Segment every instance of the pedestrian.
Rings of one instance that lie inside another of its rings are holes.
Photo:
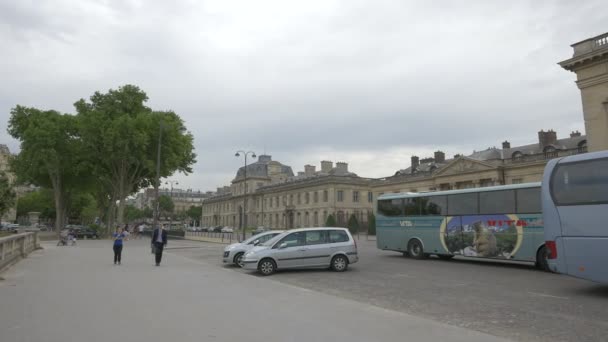
[[[125,235],[122,229],[118,227],[116,232],[113,234],[114,242],[113,246],[114,254],[114,262],[115,266],[116,264],[120,265],[121,263],[121,255],[123,247],[123,240],[125,237]]]
[[[167,232],[164,230],[162,225],[158,225],[160,226],[153,231],[151,243],[154,249],[156,266],[159,266],[162,258],[162,254],[163,250],[167,243]]]
[[[141,238],[142,237],[144,232],[145,224],[140,224],[138,228],[139,229],[138,238]]]

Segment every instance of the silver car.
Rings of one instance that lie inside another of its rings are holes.
[[[283,233],[252,249],[243,256],[242,264],[245,269],[258,271],[263,275],[270,275],[277,270],[299,268],[330,268],[338,272],[346,271],[348,265],[358,261],[357,244],[348,230],[344,228],[325,227],[323,228],[305,228],[290,230]]]
[[[226,246],[223,252],[223,263],[233,263],[238,266],[241,266],[241,260],[244,254],[259,244],[263,243],[284,232],[281,230],[276,230],[274,231],[269,231],[259,234],[253,236],[240,243],[236,243]]]

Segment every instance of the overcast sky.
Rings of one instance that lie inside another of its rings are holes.
[[[589,1],[378,1],[286,1],[174,0],[170,1],[80,0],[27,1],[0,0],[0,141],[16,153],[19,144],[5,132],[10,109],[17,104],[74,113],[74,101],[125,84],[136,84],[148,93],[152,109],[177,111],[194,135],[198,161],[191,176],[174,175],[181,187],[204,191],[229,184],[243,160],[234,157],[235,150],[244,149],[266,154],[300,172],[305,164],[318,165],[321,160],[348,161],[350,170],[364,177],[384,177],[410,165],[410,156],[428,157],[438,148],[450,156],[499,145],[507,138],[513,145],[535,143],[539,129],[555,129],[560,139],[573,130],[584,132],[580,95],[573,73],[561,69],[556,63],[572,56],[570,44],[608,31],[608,6],[605,0]]]

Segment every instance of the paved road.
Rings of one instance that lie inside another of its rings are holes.
[[[307,341],[393,341],[411,338],[420,341],[501,341],[501,339],[467,329],[451,326],[433,321],[282,283],[183,257],[175,253],[177,249],[169,250],[161,267],[154,267],[147,241],[128,241],[123,254],[123,265],[113,266],[110,241],[79,241],[77,247],[57,247],[47,243],[44,250],[36,252],[2,275],[5,279],[0,281],[0,342],[140,341],[150,342],[161,341]],[[172,246],[198,246],[191,243],[171,241]],[[194,251],[202,248],[185,248],[178,251]]]
[[[586,281],[559,275],[537,271],[528,264],[506,264],[458,260],[444,261],[433,258],[423,261],[406,258],[397,253],[380,251],[375,248],[375,242],[362,239],[359,243],[360,262],[351,266],[350,272],[340,273],[318,270],[280,272],[267,279],[329,294],[385,308],[415,315],[516,340],[529,341],[608,341],[608,286],[602,286]],[[183,255],[221,267],[221,245],[207,244],[199,248],[178,251]],[[248,273],[243,270],[227,267],[238,273]]]

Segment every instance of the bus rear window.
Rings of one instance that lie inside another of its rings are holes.
[[[390,200],[378,200],[378,213],[385,216],[403,216],[404,212],[403,209],[403,199],[394,199]]]
[[[608,203],[608,163],[608,159],[598,159],[573,163],[558,164],[553,173],[550,186],[553,199],[556,205],[572,205],[601,204]]]

